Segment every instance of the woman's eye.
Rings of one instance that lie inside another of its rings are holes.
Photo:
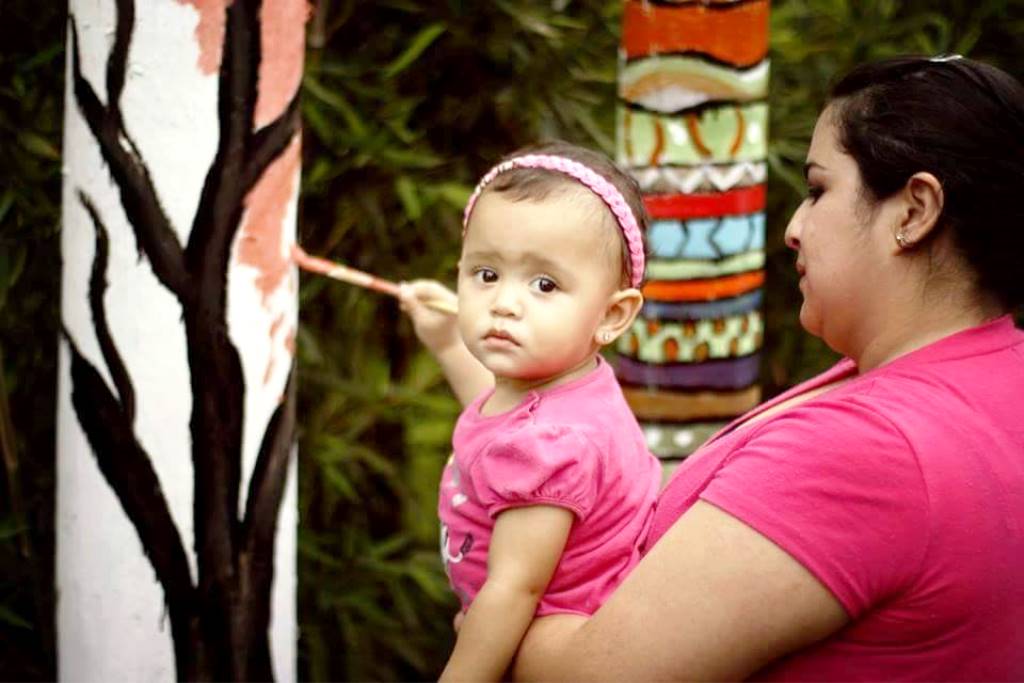
[[[538,277],[530,284],[538,291],[544,293],[550,293],[554,291],[558,288],[557,284],[552,279],[545,277]]]
[[[815,203],[822,195],[824,191],[823,188],[816,186],[808,187],[806,197],[810,199],[811,203]]]
[[[473,274],[475,279],[482,283],[492,283],[497,281],[498,277],[496,272],[487,268],[479,268]]]

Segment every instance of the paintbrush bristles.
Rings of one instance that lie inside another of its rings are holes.
[[[436,299],[423,301],[424,305],[437,311],[453,315],[457,315],[458,311],[457,304],[448,300]]]

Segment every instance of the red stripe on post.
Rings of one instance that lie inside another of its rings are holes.
[[[651,219],[676,219],[685,220],[695,218],[704,218],[746,214],[763,211],[766,204],[766,186],[763,184],[735,189],[721,193],[648,195],[644,197],[645,206]]]
[[[683,281],[651,281],[644,285],[642,291],[645,299],[652,301],[709,301],[736,296],[756,289],[764,284],[765,273],[762,269],[719,278]]]
[[[769,1],[761,0],[711,9],[702,3],[674,6],[660,6],[637,0],[629,0],[625,3],[622,27],[622,44],[628,59],[662,53],[699,52],[741,68],[754,65],[767,55],[768,39]]]

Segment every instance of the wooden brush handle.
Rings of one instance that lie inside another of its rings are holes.
[[[396,298],[400,298],[400,286],[396,283],[329,260],[309,255],[297,244],[292,246],[292,256],[299,267],[311,272],[317,273],[331,278],[392,296]],[[445,300],[426,300],[423,304],[433,309],[453,315],[457,313],[457,307],[452,303]]]

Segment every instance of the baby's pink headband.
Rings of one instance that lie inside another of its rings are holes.
[[[561,156],[545,154],[527,154],[504,161],[495,166],[482,177],[468,201],[464,212],[463,229],[464,234],[475,204],[483,190],[500,174],[514,168],[538,168],[559,172],[573,178],[588,188],[604,202],[616,218],[626,242],[630,258],[630,274],[631,286],[638,288],[643,279],[645,260],[642,237],[635,215],[618,189],[604,177],[583,164]]]

